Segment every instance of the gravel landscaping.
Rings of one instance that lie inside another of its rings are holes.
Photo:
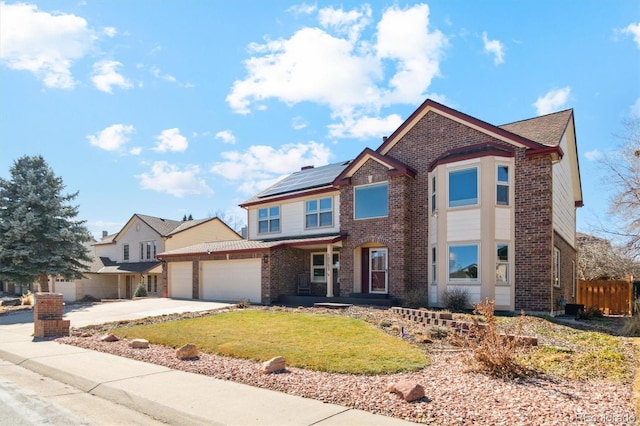
[[[464,353],[440,341],[424,346],[431,359],[431,365],[419,372],[372,376],[332,374],[287,367],[285,372],[274,374],[260,374],[261,362],[224,357],[202,353],[198,359],[181,361],[176,358],[174,349],[151,344],[148,349],[131,349],[125,339],[115,342],[101,342],[100,337],[108,330],[108,326],[73,331],[72,336],[57,339],[59,342],[162,365],[167,367],[260,387],[420,423],[443,425],[502,425],[635,424],[631,382],[623,384],[616,384],[601,380],[576,380],[561,378],[539,377],[525,380],[507,381],[496,379],[471,371],[464,361]],[[387,310],[354,307],[338,312],[308,309],[304,311],[341,314],[364,319],[374,324],[387,321],[402,327],[407,336],[414,335],[412,328],[417,325],[402,320]],[[424,387],[426,398],[410,403],[387,391],[389,385],[404,378],[415,381]],[[147,318],[142,322],[154,322],[172,320],[176,317]]]

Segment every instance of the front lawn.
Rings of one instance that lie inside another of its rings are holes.
[[[382,374],[420,370],[429,364],[429,359],[423,350],[395,336],[390,335],[363,321],[340,315],[313,314],[298,312],[279,312],[256,310],[242,310],[197,318],[120,328],[110,331],[122,338],[143,338],[152,343],[176,348],[187,343],[194,343],[201,352],[264,361],[276,356],[284,356],[288,366],[304,368],[328,372],[360,374]]]

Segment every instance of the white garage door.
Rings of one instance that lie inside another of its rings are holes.
[[[240,260],[210,261],[201,263],[202,298],[206,300],[219,300],[223,301],[236,302],[247,299],[254,303],[261,303],[261,259],[242,259]]]
[[[193,281],[192,262],[168,262],[168,276],[169,296],[173,298],[192,299],[193,297],[193,287],[192,283]]]

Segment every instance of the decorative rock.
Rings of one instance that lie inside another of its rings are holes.
[[[262,363],[261,372],[263,374],[268,374],[276,372],[286,370],[285,363],[285,358],[281,356],[278,356]]]
[[[118,337],[113,334],[107,334],[100,337],[100,341],[107,342],[115,342],[120,340]]]
[[[407,379],[402,379],[396,383],[389,386],[387,390],[390,392],[396,393],[402,397],[405,401],[409,402],[417,400],[425,397],[424,387],[415,382]]]
[[[176,350],[175,353],[177,358],[182,360],[199,358],[199,353],[197,349],[196,345],[190,343],[184,345]]]
[[[149,347],[149,343],[148,340],[144,339],[134,339],[130,341],[129,345],[131,348],[138,349],[144,349]]]

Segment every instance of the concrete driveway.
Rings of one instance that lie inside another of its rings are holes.
[[[94,325],[123,320],[131,320],[154,316],[192,312],[197,312],[221,309],[232,306],[232,304],[215,302],[161,298],[148,298],[144,299],[107,301],[93,304],[66,304],[63,318],[71,321],[71,327],[81,327],[89,325]],[[33,333],[33,310],[29,309],[0,315],[0,325],[3,329],[20,332],[24,332],[28,326]]]

